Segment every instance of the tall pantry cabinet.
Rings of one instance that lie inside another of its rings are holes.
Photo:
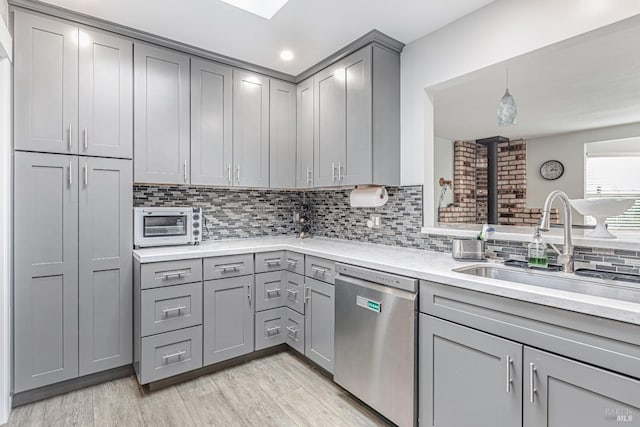
[[[18,393],[65,380],[129,364],[132,358],[132,217],[133,82],[132,43],[122,38],[55,19],[17,10],[14,14],[15,61],[14,66],[14,312],[14,392]]]

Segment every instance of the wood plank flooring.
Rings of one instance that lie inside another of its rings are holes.
[[[281,352],[223,370],[153,392],[142,394],[134,376],[105,383],[16,408],[11,413],[8,426],[242,426],[381,426],[389,425],[383,419],[355,399],[308,364],[288,352]]]

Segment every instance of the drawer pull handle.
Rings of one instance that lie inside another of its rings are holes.
[[[168,280],[174,278],[180,279],[184,276],[187,276],[191,274],[187,271],[183,270],[181,271],[175,271],[165,272],[160,276],[155,278],[155,280]]]
[[[222,264],[221,269],[223,273],[239,271],[242,266],[242,264],[235,264],[231,265],[223,265]]]
[[[175,362],[171,362],[174,363],[180,361],[182,355],[186,354],[186,350],[184,350],[179,352],[171,354],[168,354],[162,357],[165,362],[172,358],[176,357],[179,359]]]
[[[276,335],[280,335],[280,331],[281,327],[280,326],[276,326],[274,327],[266,328],[267,335],[268,337]],[[274,332],[276,333],[273,333]]]
[[[288,327],[286,328],[288,331],[288,335],[293,338],[297,338],[298,329],[292,327]]]
[[[280,288],[275,289],[267,290],[266,289],[267,296],[274,294],[280,295]]]
[[[184,306],[178,306],[176,307],[175,307],[164,309],[162,311],[165,316],[168,316],[169,313],[176,311],[180,312],[188,307]]]
[[[281,261],[279,258],[276,258],[272,259],[265,259],[265,264],[268,266],[277,265],[281,265]]]
[[[537,393],[537,389],[535,387],[535,380],[534,376],[535,376],[537,370],[536,369],[534,363],[530,363],[529,370],[529,395],[530,403],[534,403],[535,399],[535,394]]]
[[[327,271],[328,270],[323,268],[315,266],[311,266],[312,270],[317,274],[323,275],[323,277],[326,273]]]
[[[287,289],[288,297],[290,300],[294,301],[297,299],[298,291],[295,291],[291,289]]]
[[[511,389],[511,385],[513,381],[513,379],[511,375],[511,367],[513,363],[512,359],[511,359],[510,355],[506,355],[506,393],[510,393]]]

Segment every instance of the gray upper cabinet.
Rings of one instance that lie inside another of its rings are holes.
[[[135,121],[134,132],[135,140],[134,182],[146,183],[189,184],[189,154],[190,150],[189,131],[190,126],[189,57],[178,52],[137,42],[134,46],[134,82],[135,100],[134,107]]]
[[[338,64],[321,71],[314,76],[315,106],[314,135],[314,165],[313,178],[315,187],[321,187],[339,185],[339,166],[345,161],[346,127],[346,113],[344,70]]]
[[[419,375],[420,425],[437,426],[469,426],[473,425],[510,427],[520,425],[522,418],[522,345],[429,316],[420,313],[420,348]]]
[[[87,157],[80,158],[79,203],[79,228],[80,232],[79,257],[79,364],[79,374],[84,375],[132,363],[132,240],[131,214],[132,210],[132,161],[126,160]]]
[[[79,33],[80,46],[79,51],[79,153],[92,156],[132,158],[133,152],[133,56],[131,42],[102,32],[80,28]]]
[[[297,89],[297,127],[296,150],[296,188],[309,188],[313,187],[314,156],[314,110],[315,106],[314,99],[314,78],[312,77],[298,84]]]
[[[78,26],[16,10],[14,21],[14,43],[15,47],[14,78],[14,149],[58,153],[78,153]]]
[[[524,352],[524,427],[569,426],[594,427],[610,425],[640,425],[638,418],[640,411],[640,381],[545,352],[525,347]]]
[[[269,113],[270,121],[270,188],[296,188],[296,86],[282,81],[271,79],[270,84],[270,109]]]
[[[334,365],[335,302],[334,301],[335,291],[334,286],[314,279],[307,278],[305,281],[305,339],[305,355],[310,359],[331,373],[333,373]]]
[[[15,152],[14,251],[14,392],[19,392],[73,378],[78,375],[78,163],[76,156]]]
[[[233,177],[233,185],[245,187],[269,187],[269,78],[260,75],[239,70],[234,70],[233,107],[233,160],[234,164]]]
[[[203,365],[208,365],[252,352],[254,348],[254,292],[253,275],[205,281],[203,295],[204,302],[203,331]]]
[[[232,78],[233,72],[231,68],[208,61],[191,58],[191,184],[232,186],[232,89],[233,83]]]

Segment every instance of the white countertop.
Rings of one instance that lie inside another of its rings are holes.
[[[450,254],[416,249],[412,249],[335,239],[315,238],[302,240],[292,237],[268,238],[232,240],[206,242],[198,246],[184,246],[153,248],[134,250],[134,258],[142,263],[210,257],[246,253],[254,253],[278,250],[289,250],[304,254],[322,257],[341,262],[401,275],[417,278],[510,298],[640,325],[640,304],[553,289],[473,276],[451,270],[474,263],[454,261]],[[618,286],[634,286],[621,282],[616,282]],[[560,276],[566,273],[552,273]],[[612,282],[598,281],[607,284]]]

